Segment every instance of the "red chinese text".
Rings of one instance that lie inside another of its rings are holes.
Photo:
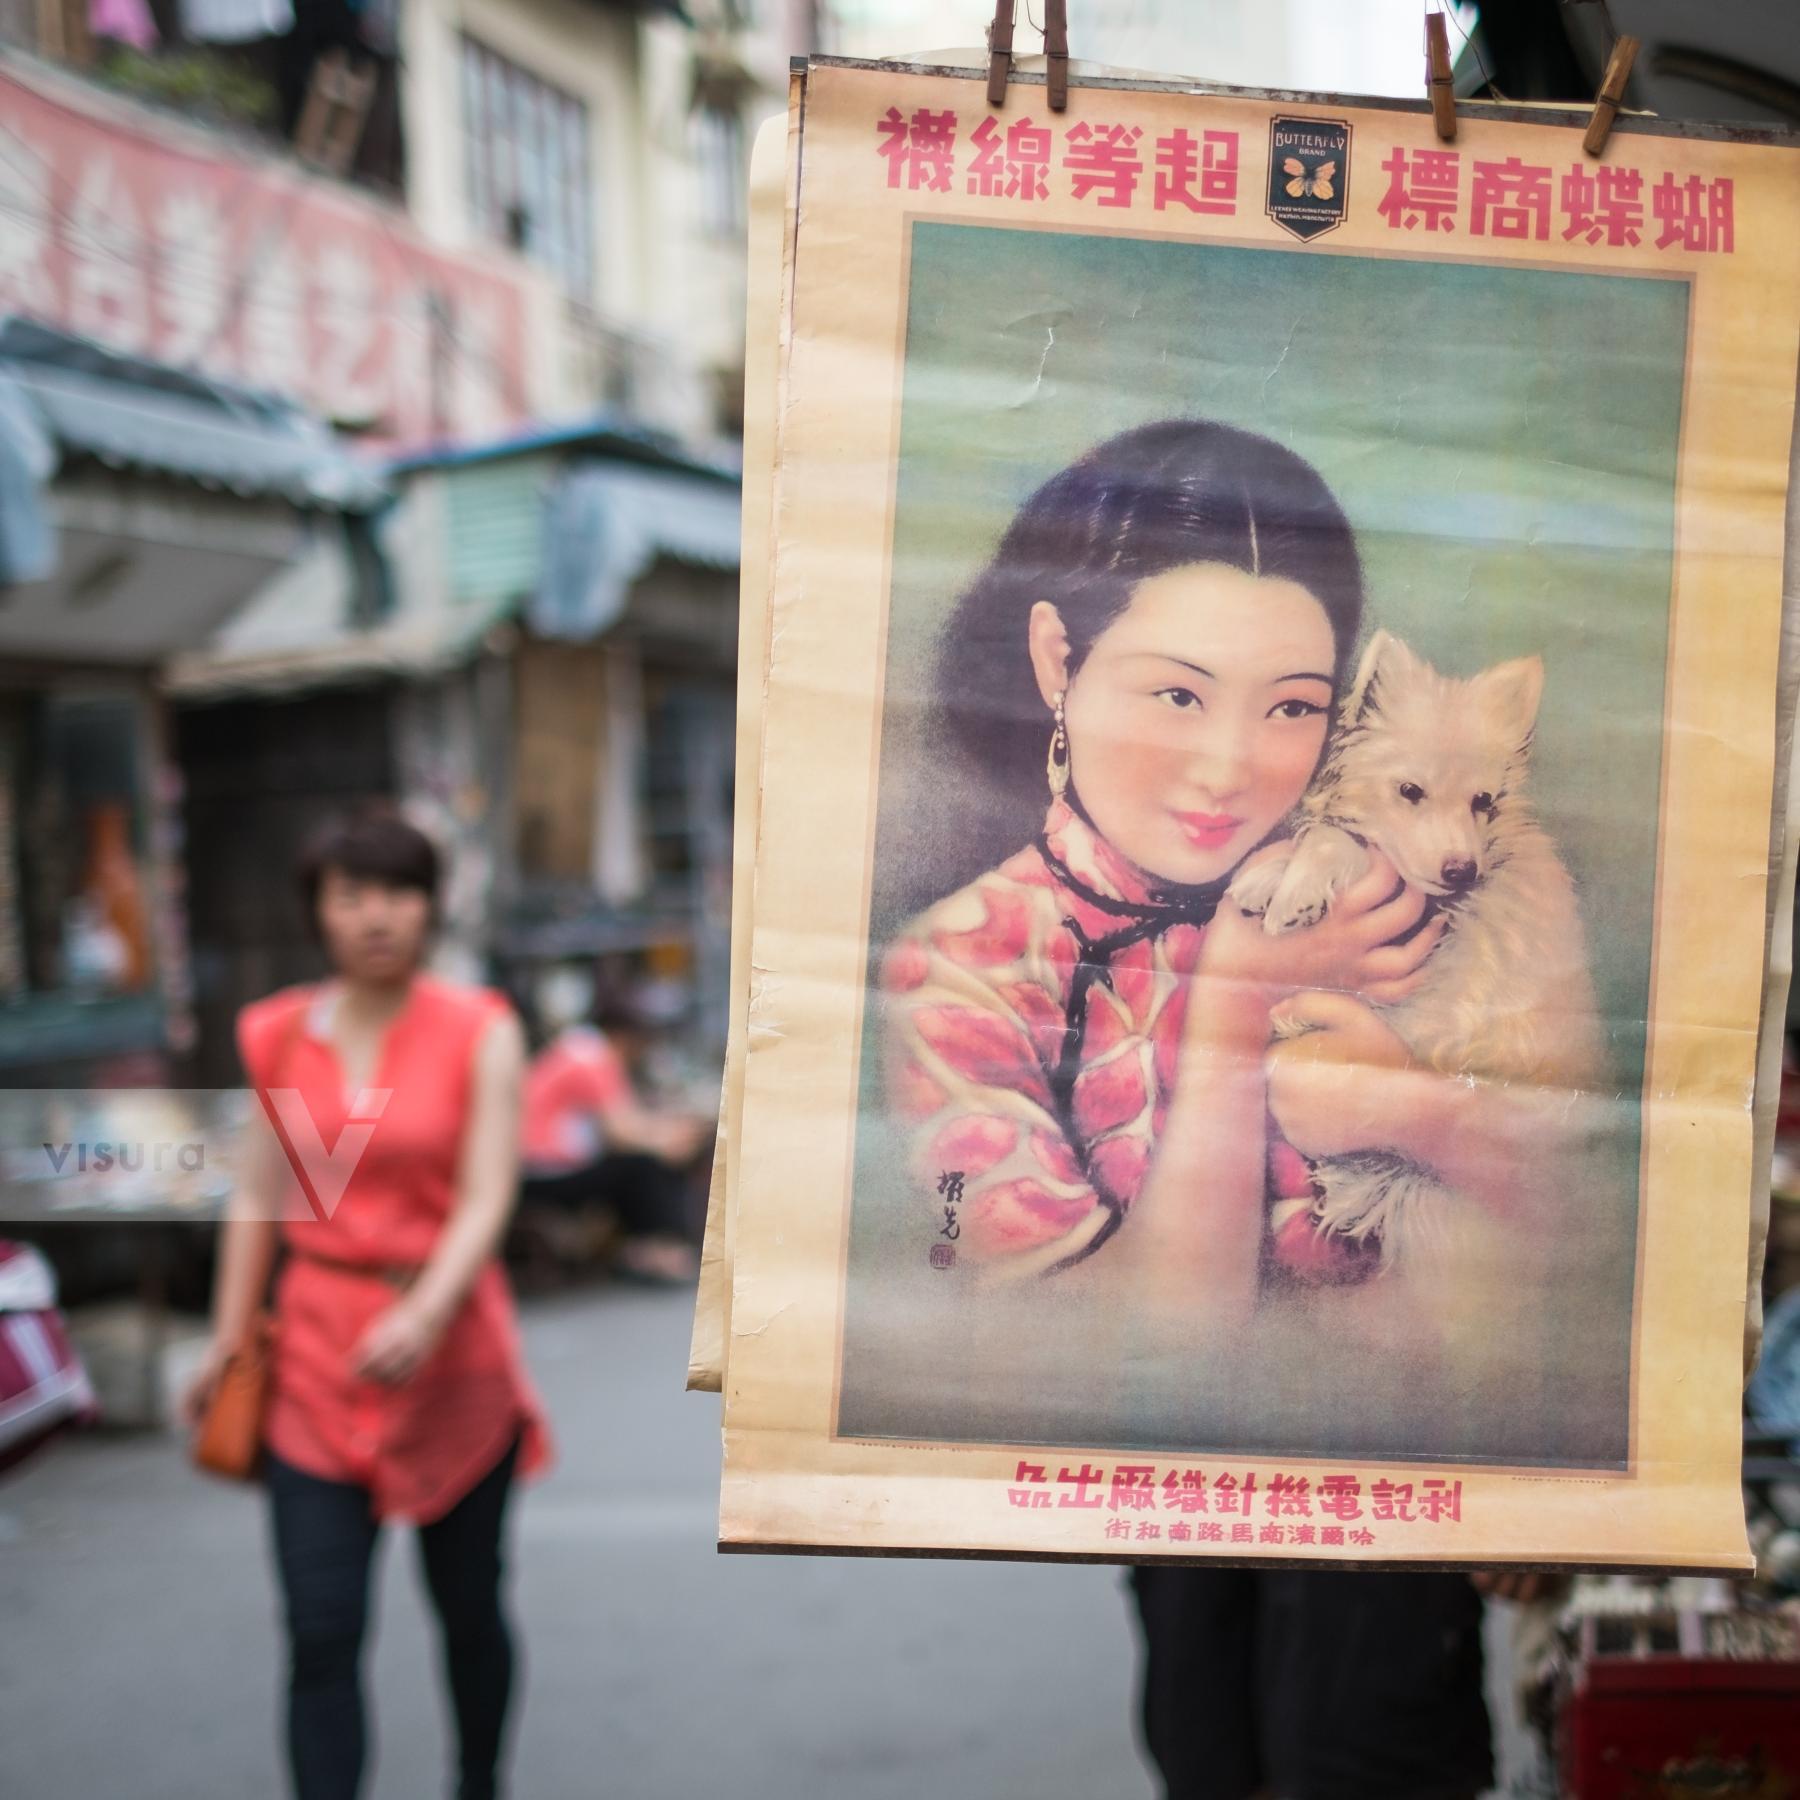
[[[1142,173],[1142,161],[1136,146],[1143,135],[1141,127],[1114,124],[1093,126],[1082,121],[1066,132],[1063,165],[1071,177],[1071,195],[1078,201],[1094,196],[1097,205],[1121,208],[1129,206]]]
[[[878,150],[888,160],[887,186],[949,193],[952,187],[957,119],[953,112],[919,108],[908,118],[892,105],[877,122]]]
[[[1182,128],[1156,139],[1153,196],[1158,211],[1176,204],[1193,213],[1228,215],[1235,212],[1238,190],[1239,156],[1238,133],[1213,130],[1203,131],[1198,139]]]
[[[1727,255],[1736,248],[1733,181],[1663,173],[1652,185],[1639,168],[1574,160],[1560,173],[1513,156],[1500,160],[1474,160],[1468,191],[1470,235],[1529,241],[1560,240],[1611,249],[1635,249],[1649,241],[1657,248]],[[1448,149],[1407,149],[1394,145],[1380,166],[1388,180],[1376,210],[1391,230],[1450,232],[1456,229],[1463,199],[1461,153]]]
[[[1408,1479],[1337,1472],[1312,1476],[1274,1470],[1261,1480],[1255,1471],[1168,1466],[1142,1462],[1058,1467],[1053,1477],[1049,1464],[1020,1459],[1006,1491],[1009,1506],[1030,1512],[1064,1508],[1096,1512],[1110,1541],[1244,1545],[1328,1549],[1373,1544],[1372,1524],[1427,1529],[1463,1523],[1463,1481],[1434,1475]]]
[[[1460,184],[1460,155],[1457,151],[1430,149],[1407,152],[1396,146],[1381,166],[1391,179],[1377,210],[1391,227],[1415,230],[1422,224],[1427,231],[1454,231]]]
[[[1009,123],[1003,133],[999,121],[990,114],[970,134],[969,142],[975,152],[967,177],[967,192],[981,196],[1041,201],[1049,197],[1048,174],[1053,142],[1051,130],[1033,124],[1028,116]]]

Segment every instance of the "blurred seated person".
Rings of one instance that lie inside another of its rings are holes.
[[[690,1184],[686,1175],[714,1129],[710,1119],[645,1105],[634,1086],[632,1068],[643,1038],[641,1023],[630,1008],[609,1008],[599,1024],[593,1018],[594,982],[578,968],[553,970],[539,985],[535,1007],[544,1041],[524,1076],[522,1125],[523,1201],[566,1208],[605,1207],[617,1216],[625,1234],[617,1262],[622,1272],[654,1282],[690,1282],[698,1273],[698,1253],[690,1233]]]

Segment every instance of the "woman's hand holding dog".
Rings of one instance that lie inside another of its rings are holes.
[[[1377,855],[1367,873],[1346,889],[1319,923],[1275,936],[1226,899],[1207,929],[1188,1003],[1176,1076],[1157,1153],[1116,1252],[1101,1261],[1122,1292],[1160,1317],[1194,1317],[1211,1328],[1243,1321],[1256,1305],[1265,1222],[1263,1133],[1242,1130],[1245,1114],[1262,1110],[1269,1077],[1264,1062],[1275,1007],[1303,1000],[1338,1000],[1380,1025],[1377,1015],[1345,993],[1300,993],[1310,989],[1347,988],[1380,1000],[1404,998],[1439,939],[1441,923],[1418,931],[1426,901],[1400,882],[1391,864]]]
[[[1420,930],[1426,897],[1402,883],[1388,858],[1371,851],[1369,868],[1336,899],[1326,917],[1313,925],[1274,936],[1265,931],[1261,922],[1225,899],[1209,927],[1196,972],[1196,982],[1216,981],[1263,991],[1269,1005],[1297,989],[1331,989],[1360,994],[1376,1004],[1392,1004],[1408,997],[1423,980],[1425,964],[1442,936],[1447,922],[1442,916]],[[1286,850],[1282,845],[1265,848],[1248,866]]]
[[[1294,995],[1274,1008],[1271,1021],[1284,1034],[1265,1055],[1269,1109],[1283,1136],[1304,1155],[1316,1161],[1371,1151],[1397,1155],[1433,1172],[1444,1184],[1500,1213],[1515,1214],[1530,1190],[1529,1166],[1558,1140],[1566,1097],[1558,1090],[1521,1089],[1451,1077],[1419,1061],[1379,1012],[1348,994],[1314,991]]]
[[[1347,994],[1317,991],[1298,994],[1274,1008],[1272,1024],[1297,1033],[1273,1044],[1266,1057],[1269,1108],[1284,1137],[1307,1158],[1322,1159],[1373,1150],[1398,1152],[1428,1165],[1435,1163],[1436,1133],[1427,1130],[1440,1077],[1416,1062],[1405,1043],[1372,1008]]]

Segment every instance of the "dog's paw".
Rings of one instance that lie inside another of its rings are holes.
[[[1265,917],[1265,929],[1274,934],[1305,928],[1315,924],[1325,917],[1328,910],[1328,901],[1323,897],[1312,897],[1307,899],[1289,902],[1279,907],[1272,907]]]
[[[1317,923],[1327,914],[1337,886],[1328,873],[1322,876],[1315,866],[1316,859],[1296,858],[1288,867],[1271,900],[1265,919],[1265,929],[1272,933],[1282,933],[1307,927]]]
[[[1227,891],[1227,896],[1246,916],[1265,917],[1279,887],[1287,866],[1285,859],[1272,858],[1240,872]]]

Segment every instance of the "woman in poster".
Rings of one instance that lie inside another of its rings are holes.
[[[1214,422],[1172,420],[1112,438],[1042,486],[1025,504],[945,631],[939,669],[945,719],[997,785],[1046,782],[1048,809],[1036,841],[910,923],[886,953],[889,1091],[931,1206],[921,1214],[959,1267],[985,1278],[1047,1277],[1062,1293],[1094,1292],[1179,1330],[1234,1330],[1269,1292],[1364,1286],[1380,1260],[1377,1241],[1318,1230],[1309,1157],[1394,1153],[1476,1196],[1514,1179],[1464,1085],[1431,1076],[1376,1009],[1406,1000],[1424,979],[1450,919],[1377,853],[1316,923],[1275,935],[1226,897],[1234,876],[1280,850],[1294,809],[1318,772],[1362,616],[1363,594],[1354,533],[1312,466],[1268,439]],[[1384,1333],[1407,1330],[1403,1283],[1388,1281],[1375,1312]]]

